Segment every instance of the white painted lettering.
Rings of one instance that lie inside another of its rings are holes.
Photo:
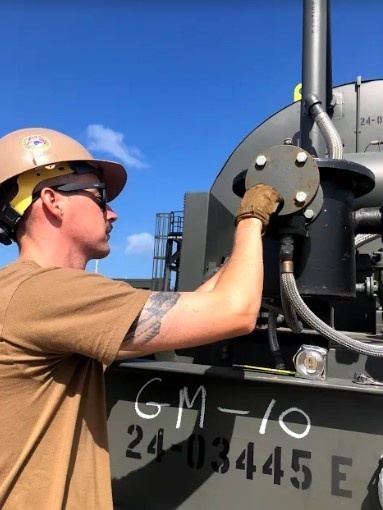
[[[262,435],[264,435],[266,431],[266,427],[268,422],[269,417],[274,406],[276,402],[276,400],[274,399],[272,399],[265,413],[260,426],[259,433]]]
[[[191,410],[197,397],[200,392],[201,394],[201,401],[200,414],[199,427],[202,429],[204,425],[205,412],[206,406],[206,388],[201,385],[197,390],[192,400],[190,401],[188,392],[188,388],[186,386],[182,389],[180,389],[179,394],[179,405],[177,421],[176,426],[177,430],[181,425],[184,403],[186,403],[186,407]]]
[[[293,407],[286,410],[280,414],[279,419],[279,423],[282,430],[292,437],[299,439],[304,438],[309,433],[311,426],[311,422],[309,416],[303,410],[296,407]],[[300,434],[293,431],[285,424],[283,420],[286,416],[292,412],[296,412],[301,414],[305,418],[307,422],[305,430]]]
[[[147,386],[153,382],[157,381],[162,382],[161,378],[156,377],[156,378],[151,379],[146,383],[142,386],[137,395],[135,403],[135,410],[138,415],[139,416],[144,419],[153,419],[157,417],[161,412],[161,408],[165,406],[171,405],[167,403],[147,402],[146,401],[145,405],[158,409],[152,414],[147,414],[140,410],[139,405],[139,400],[142,393]]]

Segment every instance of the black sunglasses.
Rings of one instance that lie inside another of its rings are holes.
[[[81,184],[83,183],[68,183],[68,184],[49,186],[51,189],[63,192],[85,191],[91,189],[95,189],[99,191],[99,195],[98,196],[90,194],[95,200],[97,204],[102,209],[100,210],[105,211],[107,206],[107,201],[106,188],[105,183]]]

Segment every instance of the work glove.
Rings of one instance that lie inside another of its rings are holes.
[[[245,193],[242,199],[235,218],[235,227],[242,220],[248,218],[257,218],[263,223],[262,232],[264,232],[269,222],[270,215],[276,211],[280,202],[283,200],[280,194],[271,186],[263,184],[257,184],[257,185],[250,187]]]

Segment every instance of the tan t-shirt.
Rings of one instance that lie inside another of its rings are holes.
[[[103,371],[114,359],[127,332],[148,298],[148,291],[137,290],[124,283],[80,270],[57,268],[42,268],[32,261],[18,261],[0,270],[0,507],[4,510],[75,510],[103,510],[112,508]]]

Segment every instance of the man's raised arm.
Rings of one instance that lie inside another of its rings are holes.
[[[221,271],[213,277],[214,280],[206,292],[152,292],[141,313],[129,331],[118,352],[117,359],[140,356],[164,350],[178,349],[206,344],[225,339],[250,333],[254,330],[261,303],[263,282],[262,232],[267,226],[270,216],[276,209],[281,198],[273,188],[263,185],[258,185],[246,191],[236,216],[236,228],[233,249],[229,260]]]

